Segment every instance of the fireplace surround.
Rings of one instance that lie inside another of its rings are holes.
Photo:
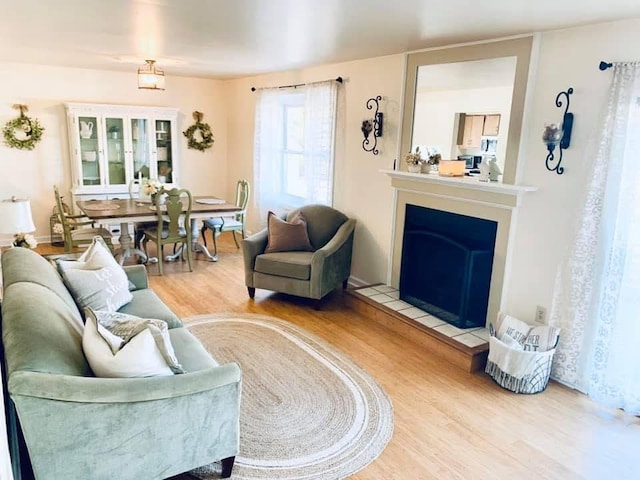
[[[391,179],[395,200],[394,227],[389,271],[387,283],[395,288],[400,288],[400,282],[405,225],[405,213],[409,205],[417,206],[495,222],[496,226],[487,309],[483,325],[497,318],[498,312],[505,309],[507,296],[513,245],[513,236],[517,220],[518,209],[523,195],[537,190],[537,187],[488,182],[480,182],[474,178],[450,178],[427,174],[416,174],[393,170],[383,170]]]

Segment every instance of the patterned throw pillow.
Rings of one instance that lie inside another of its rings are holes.
[[[557,328],[545,325],[543,326],[536,326],[531,329],[526,338],[524,344],[524,350],[531,351],[545,352],[555,348],[558,341],[560,330]]]
[[[313,251],[308,235],[306,220],[302,212],[299,212],[288,222],[279,218],[276,214],[270,211],[268,214],[268,241],[265,253],[283,252],[290,251]]]
[[[58,260],[58,267],[69,290],[81,309],[88,307],[97,310],[116,311],[133,299],[129,289],[129,281],[127,275],[115,259],[101,237],[95,237],[92,244],[77,261]]]
[[[171,343],[166,322],[154,319],[145,319],[116,312],[96,311],[86,308],[85,313],[87,319],[83,339],[83,351],[95,375],[99,377],[118,378],[165,376],[177,373],[185,373],[176,356]]]

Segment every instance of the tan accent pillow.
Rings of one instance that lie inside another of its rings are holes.
[[[310,243],[307,230],[306,220],[302,212],[299,212],[288,222],[279,218],[276,214],[270,211],[268,214],[268,241],[265,253],[283,252],[290,251],[314,251]]]

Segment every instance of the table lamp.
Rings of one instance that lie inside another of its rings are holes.
[[[35,231],[35,227],[33,221],[31,213],[30,202],[28,199],[17,199],[13,197],[10,199],[0,201],[0,233],[7,234],[12,234],[15,236]]]

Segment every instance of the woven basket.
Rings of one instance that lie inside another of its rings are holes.
[[[485,371],[502,387],[516,393],[532,394],[542,392],[546,387],[550,377],[553,358],[558,342],[550,350],[542,352],[521,350],[513,348],[504,343],[495,336],[496,333],[492,323],[489,327],[491,336],[489,347],[489,355]],[[502,359],[502,365],[499,360]]]

